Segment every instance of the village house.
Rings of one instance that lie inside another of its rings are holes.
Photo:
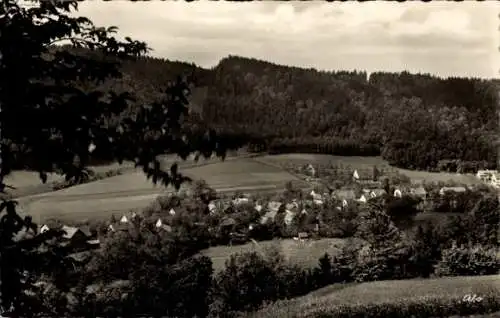
[[[319,199],[314,199],[313,202],[314,204],[319,205],[323,205],[324,201],[323,203],[323,200]]]
[[[427,198],[427,191],[422,187],[418,187],[416,188],[412,188],[411,187],[410,192],[413,196],[423,199],[421,200],[426,200]]]
[[[281,207],[282,203],[277,201],[270,201],[267,206],[268,210],[273,211],[279,211],[277,210]]]
[[[322,200],[323,198],[321,194],[317,193],[313,190],[310,193],[310,194],[314,201],[315,200]]]
[[[299,232],[298,235],[298,240],[303,241],[308,239],[309,237],[308,233],[306,232]]]
[[[466,188],[464,187],[444,187],[440,189],[439,193],[440,195],[444,195],[445,193],[450,192],[461,193],[466,192]]]
[[[491,183],[491,182],[493,175],[497,172],[494,170],[478,170],[477,174],[476,172],[476,177],[482,181],[487,183]]]
[[[291,225],[294,218],[296,214],[297,213],[289,210],[286,210],[284,219],[284,223],[288,226],[290,226]]]
[[[366,195],[365,197],[364,193],[357,201],[362,202],[360,203],[364,203],[368,202],[368,199]]]
[[[87,241],[91,238],[80,229],[75,227],[63,225],[61,229],[64,233],[61,238],[61,242],[60,246],[68,248],[73,250],[77,250],[86,249],[88,245]]]
[[[216,204],[214,202],[210,202],[208,205],[209,214],[210,213],[215,213],[217,210]]]
[[[307,174],[312,177],[316,177],[316,169],[310,164],[308,164],[306,168],[306,170],[305,168]]]
[[[491,175],[491,179],[490,183],[493,187],[498,188],[500,188],[500,174],[499,172],[495,172]]]
[[[366,169],[355,169],[352,175],[353,181],[360,183],[366,186],[373,187],[381,186],[380,185],[380,181],[374,181],[374,178],[373,171]]]
[[[286,208],[287,210],[291,210],[298,209],[299,208],[299,204],[296,202],[292,202],[287,204],[286,203]]]
[[[170,225],[164,224],[160,217],[158,219],[155,224],[155,226],[157,229],[161,229],[167,231],[167,232],[171,232],[172,231],[172,227]]]
[[[44,233],[48,231],[49,230],[50,230],[49,226],[46,224],[45,224],[39,229],[39,233]]]
[[[374,189],[370,191],[370,197],[373,198],[382,196],[386,194],[386,191],[383,189]]]
[[[396,197],[401,198],[402,196],[402,191],[399,189],[395,189],[393,194],[395,198]]]
[[[248,198],[237,198],[232,201],[234,205],[239,205],[250,202]]]

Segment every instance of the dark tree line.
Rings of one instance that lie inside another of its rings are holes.
[[[467,171],[496,166],[496,147],[494,143],[497,126],[495,91],[499,81],[470,78],[438,78],[427,74],[391,73],[380,72],[371,74],[368,81],[366,72],[329,72],[283,66],[253,59],[231,56],[222,60],[215,68],[207,70],[192,64],[148,57],[124,60],[120,69],[123,74],[121,78],[108,78],[98,84],[84,80],[76,81],[83,91],[112,91],[119,94],[133,91],[135,100],[127,100],[127,108],[109,120],[109,125],[137,116],[137,111],[141,106],[160,100],[169,82],[180,76],[188,83],[190,111],[184,115],[186,133],[196,135],[209,125],[224,136],[225,142],[236,145],[246,143],[251,151],[268,151],[272,153],[299,152],[370,156],[381,155],[393,165],[405,168],[433,170],[442,168],[442,161],[455,161]],[[101,62],[105,58],[93,50],[66,48],[56,50],[68,50]],[[112,159],[105,147],[96,150],[91,160]]]

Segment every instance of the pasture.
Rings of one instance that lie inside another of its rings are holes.
[[[250,316],[262,318],[294,317],[306,313],[310,317],[314,316],[314,311],[325,310],[334,313],[339,306],[354,306],[366,304],[382,304],[387,303],[391,304],[420,302],[432,299],[450,300],[455,299],[460,300],[466,295],[474,294],[480,297],[493,294],[500,294],[500,275],[490,275],[492,276],[458,277],[450,277],[430,279],[418,279],[368,282],[356,284],[356,283],[343,285],[337,284],[331,285],[313,292],[307,295],[286,301],[281,301]]]
[[[16,188],[16,189],[10,192],[16,196],[24,196],[53,191],[52,190],[52,183],[63,181],[65,177],[54,173],[48,173],[47,183],[42,185],[38,172],[22,170],[17,170],[6,176],[5,181],[7,184]],[[191,157],[184,161],[176,155],[161,155],[160,160],[163,168],[168,170],[173,163],[178,163],[180,168],[186,168],[220,162],[221,159],[214,157],[206,159],[201,157],[197,163]],[[121,165],[117,162],[113,163],[87,167],[97,173],[104,173],[110,171],[120,170],[125,173],[140,170],[135,168],[133,162],[125,161]],[[243,157],[247,154],[240,152],[233,152],[228,154],[227,160],[232,160],[239,157]]]
[[[394,170],[409,177],[413,183],[432,182],[447,182],[451,181],[466,184],[477,184],[482,183],[475,176],[470,174],[464,175],[452,173],[437,172],[415,171],[392,167],[384,160],[380,157],[366,157],[354,156],[350,157],[342,156],[336,156],[321,154],[282,154],[278,155],[270,155],[259,157],[258,161],[275,165],[294,164],[300,165],[309,164],[329,164],[341,166],[346,168],[363,170],[366,169],[372,169],[374,165],[385,170]]]
[[[309,240],[302,242],[291,239],[274,240],[257,242],[258,245],[253,242],[250,242],[243,245],[225,246],[220,246],[212,247],[206,250],[202,251],[202,254],[211,258],[214,270],[217,271],[224,269],[225,261],[229,259],[231,255],[236,253],[253,252],[265,253],[264,251],[271,246],[278,249],[287,260],[304,268],[309,268],[317,266],[319,258],[327,253],[331,256],[338,254],[345,243],[345,239],[326,238],[316,240]]]
[[[62,221],[66,220],[79,221],[90,219],[108,219],[112,214],[119,215],[132,210],[140,210],[149,205],[159,194],[175,190],[172,188],[166,189],[160,186],[156,186],[139,170],[133,170],[125,174],[52,192],[20,198],[20,213],[32,215],[35,222],[43,223],[47,219],[56,218]],[[280,169],[256,162],[250,158],[234,158],[223,162],[218,159],[212,159],[212,163],[201,161],[188,167],[189,161],[185,161],[180,167],[181,173],[196,179],[203,179],[211,186],[219,192],[231,192],[240,191],[244,192],[265,191],[282,191],[287,181],[297,180],[294,176]],[[298,180],[297,183],[306,187],[308,183]]]

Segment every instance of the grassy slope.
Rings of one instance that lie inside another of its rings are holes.
[[[337,254],[345,243],[344,239],[326,238],[318,240],[311,240],[304,242],[300,242],[290,239],[266,241],[258,242],[258,247],[253,241],[243,245],[229,246],[221,246],[213,247],[203,251],[202,254],[211,258],[215,272],[216,271],[223,269],[226,260],[233,254],[247,252],[261,252],[271,246],[277,247],[290,262],[294,263],[307,268],[318,266],[318,260],[326,252],[332,255]]]
[[[119,176],[113,177],[81,185],[58,191],[21,199],[21,211],[34,217],[35,222],[42,222],[49,218],[80,220],[92,218],[106,219],[112,214],[121,214],[134,209],[142,209],[152,202],[157,195],[165,191],[161,186],[155,187],[145,176],[141,171],[135,171]],[[181,172],[197,179],[204,179],[217,190],[223,192],[228,192],[239,190],[244,192],[265,190],[270,191],[282,190],[286,182],[290,180],[295,180],[295,177],[279,169],[260,164],[249,158],[235,158],[222,162],[218,159],[198,163],[196,167],[189,167],[189,160],[180,164]]]
[[[335,164],[354,169],[371,169],[374,164],[385,169],[394,169],[409,177],[415,182],[430,181],[428,182],[447,181],[452,180],[458,182],[469,184],[477,184],[481,182],[478,179],[471,175],[460,175],[452,173],[439,173],[420,171],[414,171],[390,167],[387,162],[380,157],[355,157],[335,156],[319,154],[283,154],[279,155],[270,155],[259,158],[259,160],[275,164],[283,164],[287,163],[304,164],[310,163],[325,164]]]
[[[252,315],[252,317],[266,318],[293,317],[299,314],[303,315],[312,313],[323,308],[334,308],[341,305],[392,303],[415,301],[436,297],[447,299],[461,299],[468,294],[475,294],[479,297],[493,293],[500,295],[500,274],[491,276],[461,277],[451,277],[435,279],[420,279],[393,281],[383,281],[344,285],[332,285],[298,298],[278,302]]]

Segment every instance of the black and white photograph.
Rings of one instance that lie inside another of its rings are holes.
[[[1,0],[0,13],[0,317],[212,318],[445,317],[500,317],[500,4],[495,1],[111,1]]]

